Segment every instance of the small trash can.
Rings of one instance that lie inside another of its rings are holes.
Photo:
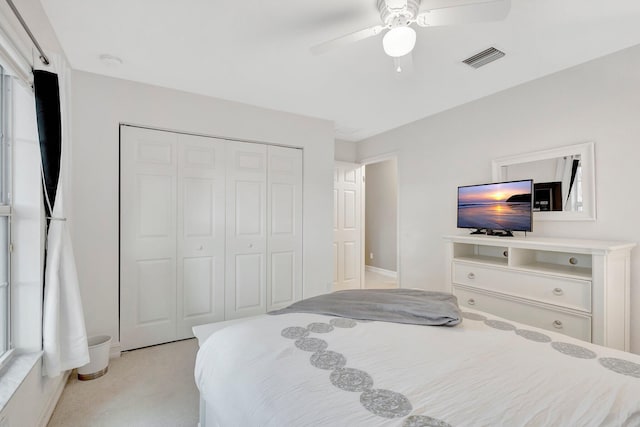
[[[88,339],[90,362],[87,364],[77,369],[78,379],[83,381],[95,379],[100,377],[107,373],[108,369],[111,337],[106,335],[102,335],[98,336],[90,337]]]

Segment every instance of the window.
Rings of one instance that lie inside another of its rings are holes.
[[[8,102],[7,89],[9,77],[5,76],[4,69],[0,68],[0,358],[11,348],[10,321],[10,230],[11,202],[10,198],[11,180],[10,182],[11,170],[10,148],[8,141]]]

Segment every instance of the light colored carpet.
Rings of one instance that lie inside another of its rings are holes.
[[[365,271],[365,281],[364,288],[369,289],[380,289],[397,288],[398,286],[397,279],[386,276],[375,272],[369,271]]]
[[[397,279],[382,275],[378,273],[370,271],[365,271],[365,277],[363,289],[381,289],[398,288]],[[351,289],[358,289],[352,287],[346,286],[342,284],[334,285],[332,290],[335,291]]]
[[[49,423],[49,427],[119,426],[152,427],[192,427],[198,424],[198,391],[195,385],[193,375],[197,343],[196,339],[191,339],[123,353],[120,358],[111,359],[108,373],[100,378],[88,381],[78,381],[75,371],[71,375]]]

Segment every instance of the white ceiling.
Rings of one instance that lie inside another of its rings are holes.
[[[337,138],[357,141],[504,89],[640,43],[640,0],[512,0],[511,12],[505,22],[419,29],[412,72],[398,75],[394,70],[392,60],[383,53],[381,37],[371,38],[320,56],[310,55],[311,46],[378,23],[376,0],[134,0],[41,0],[72,68],[334,121]],[[491,46],[507,52],[507,57],[475,71],[459,61]],[[99,60],[101,53],[122,57],[123,65],[110,68]]]

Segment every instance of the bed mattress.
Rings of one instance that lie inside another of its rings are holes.
[[[355,320],[314,314],[263,315],[216,329],[202,344],[196,360],[195,377],[201,396],[214,413],[206,414],[212,425],[229,426],[627,426],[640,426],[640,356],[583,342],[558,334],[505,320],[489,314],[467,310],[462,323],[455,327],[438,327]]]

